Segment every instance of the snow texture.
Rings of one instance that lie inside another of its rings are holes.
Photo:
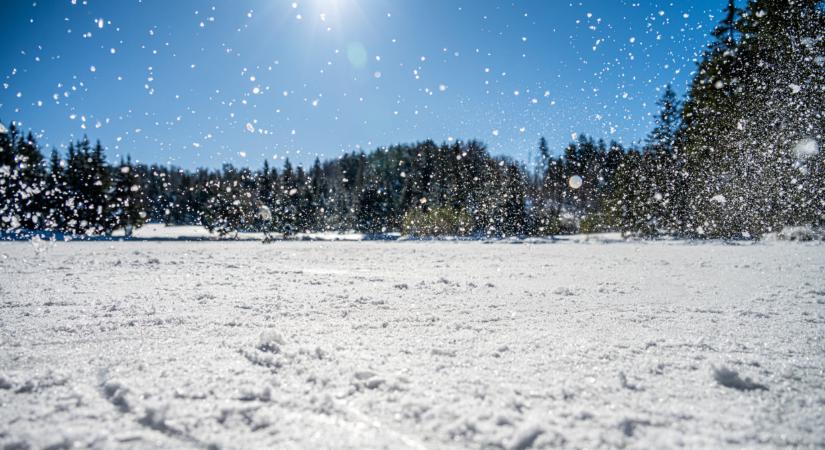
[[[825,255],[822,242],[694,243],[675,241],[637,242],[593,238],[535,245],[473,242],[228,242],[224,241],[60,242],[38,248],[27,242],[0,242],[0,448],[411,448],[699,448],[825,447],[825,384],[821,381],[825,365]]]

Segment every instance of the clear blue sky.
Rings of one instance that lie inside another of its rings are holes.
[[[283,157],[305,164],[360,148],[366,150],[399,142],[477,138],[486,142],[491,152],[526,161],[543,134],[557,153],[579,132],[627,143],[638,142],[648,132],[662,86],[670,82],[682,96],[704,46],[725,2],[721,0],[670,1],[624,0],[553,1],[431,0],[265,0],[199,1],[179,0],[4,0],[0,19],[4,48],[0,66],[0,121],[17,121],[37,134],[45,146],[63,148],[68,141],[85,135],[103,141],[110,161],[128,153],[136,160],[192,167],[219,167],[224,161],[258,168],[265,158],[279,166]]]

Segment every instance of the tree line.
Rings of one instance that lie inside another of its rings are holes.
[[[643,144],[628,147],[582,135],[560,152],[552,152],[543,137],[538,144],[538,167],[528,167],[509,158],[492,156],[481,141],[423,142],[352,153],[306,167],[293,167],[287,159],[279,169],[266,162],[257,170],[226,165],[219,170],[187,170],[163,165],[133,164],[128,158],[116,164],[107,163],[102,146],[85,139],[70,144],[64,157],[54,150],[46,162],[31,132],[24,135],[13,123],[0,134],[0,229],[46,229],[71,233],[108,234],[123,228],[127,234],[147,221],[175,224],[200,224],[224,236],[247,230],[289,234],[312,231],[400,232],[412,235],[521,236],[582,232],[619,231],[643,236],[672,235],[721,238],[757,237],[787,225],[825,226],[825,160],[819,148],[825,126],[825,50],[823,1],[810,0],[750,0],[742,10],[729,0],[723,19],[712,33],[713,39],[704,52],[684,101],[668,85],[661,96],[655,126]]]

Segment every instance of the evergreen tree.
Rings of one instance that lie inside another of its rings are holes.
[[[19,197],[17,162],[17,150],[16,145],[18,134],[16,126],[13,121],[7,129],[0,121],[0,127],[3,131],[0,135],[0,229],[14,229],[20,227],[21,212],[19,208],[18,195]]]
[[[819,167],[808,158],[801,162],[795,149],[809,140],[821,142],[823,131],[821,112],[825,106],[825,84],[821,56],[825,45],[821,32],[825,24],[822,2],[813,0],[752,0],[741,14],[730,3],[726,17],[714,33],[716,40],[706,53],[690,92],[683,114],[684,129],[680,140],[686,159],[686,170],[690,179],[684,225],[702,235],[726,237],[755,236],[801,220],[810,221],[822,216],[822,206],[816,195],[819,191],[820,179],[808,167]]]
[[[279,210],[280,225],[280,231],[285,236],[289,236],[298,232],[299,220],[298,202],[297,195],[299,193],[295,175],[291,162],[287,158],[284,162],[280,182],[280,198],[276,208]]]
[[[81,234],[110,233],[114,225],[108,212],[108,201],[111,177],[105,158],[102,146],[99,141],[92,149],[89,139],[85,138],[69,148],[68,166],[66,172],[66,183],[69,193],[69,206],[73,214],[66,223],[68,230]]]
[[[230,165],[225,165],[223,169],[223,176],[216,177],[208,181],[205,186],[207,194],[207,199],[201,216],[202,224],[211,232],[215,232],[222,236],[232,235],[237,237],[238,232],[252,229],[257,211],[256,201],[248,190],[245,191],[240,172]]]
[[[46,208],[42,193],[45,189],[46,174],[42,155],[37,146],[35,139],[31,133],[24,136],[18,132],[16,126],[12,124],[5,133],[0,133],[0,201],[0,227],[13,229],[18,228],[35,229],[44,225]]]
[[[547,140],[542,136],[539,141],[538,155],[539,157],[539,164],[538,168],[539,178],[543,180],[546,174],[551,157],[548,145]]]
[[[614,175],[608,209],[611,218],[610,222],[617,226],[623,233],[649,235],[653,234],[650,225],[651,218],[647,209],[647,205],[650,200],[650,191],[644,188],[646,184],[646,172],[643,168],[642,154],[634,149],[630,149],[624,156]]]
[[[25,138],[21,137],[18,141],[17,148],[17,167],[18,175],[17,179],[18,199],[21,203],[20,207],[22,214],[22,224],[24,228],[35,229],[43,227],[45,220],[46,205],[42,193],[45,189],[46,172],[42,155],[31,132],[28,132]]]
[[[327,201],[329,188],[326,176],[319,159],[317,156],[309,173],[310,184],[309,188],[312,200],[311,207],[312,216],[309,221],[310,227],[314,230],[324,231],[327,227],[326,214],[329,207],[329,202]]]
[[[822,172],[817,171],[817,156],[798,151],[808,141],[823,142],[825,127],[822,112],[825,108],[825,41],[822,31],[825,27],[825,2],[812,0],[752,0],[737,25],[742,37],[738,48],[742,66],[742,90],[738,93],[737,138],[742,150],[741,162],[734,174],[740,180],[729,204],[736,207],[738,198],[744,199],[742,213],[737,215],[746,225],[745,231],[753,235],[778,229],[784,225],[796,225],[822,219],[825,209],[815,203],[822,201],[816,194],[823,181]]]
[[[669,83],[665,89],[660,99],[657,103],[660,109],[655,122],[655,127],[647,137],[645,150],[656,154],[669,156],[673,154],[680,121],[680,112],[676,94]]]
[[[657,104],[660,110],[656,118],[654,129],[648,134],[640,168],[640,176],[637,180],[635,203],[628,206],[638,210],[634,215],[648,218],[644,227],[639,231],[645,235],[651,236],[663,233],[672,233],[678,230],[680,210],[677,206],[684,201],[680,196],[684,194],[680,188],[683,184],[678,182],[683,165],[680,154],[676,149],[676,141],[680,125],[680,110],[675,92],[669,84]]]
[[[109,210],[112,215],[110,222],[117,228],[123,228],[126,237],[130,237],[134,229],[138,228],[144,224],[147,216],[141,181],[131,162],[131,158],[127,158],[127,162],[122,161],[114,174],[114,183],[112,197],[109,206]]]
[[[687,159],[686,169],[691,181],[687,195],[689,216],[683,219],[685,230],[700,235],[715,235],[723,230],[724,215],[711,203],[711,198],[718,198],[719,190],[729,178],[728,173],[735,165],[736,153],[729,139],[735,129],[735,123],[732,119],[737,107],[733,93],[739,82],[739,66],[737,57],[736,22],[740,12],[736,7],[734,1],[730,0],[725,12],[725,17],[712,32],[715,39],[705,50],[696,75],[693,81],[683,110],[681,140],[680,144]]]
[[[58,231],[64,231],[66,226],[66,220],[71,214],[68,208],[67,203],[68,198],[67,191],[68,187],[66,183],[65,170],[65,161],[61,159],[59,154],[56,149],[53,149],[50,156],[49,165],[49,171],[46,181],[46,189],[44,193],[47,212],[46,213],[46,228]]]

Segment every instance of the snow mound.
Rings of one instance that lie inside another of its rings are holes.
[[[536,424],[530,424],[519,429],[514,435],[507,448],[513,450],[524,450],[532,447],[538,437],[546,431],[540,426]]]
[[[780,240],[805,242],[825,240],[825,230],[816,229],[806,226],[789,226],[783,228],[780,232],[776,234],[776,239]]]
[[[0,389],[6,390],[10,390],[13,386],[13,383],[5,377],[1,375],[0,376]]]
[[[260,351],[271,353],[279,353],[281,349],[279,348],[285,344],[285,342],[282,336],[276,330],[268,330],[261,333],[257,347]]]
[[[736,371],[723,366],[718,368],[714,368],[713,374],[714,378],[720,385],[742,391],[763,390],[768,390],[767,386],[754,382],[748,377],[742,378],[737,371]]]
[[[577,295],[575,291],[567,287],[560,286],[555,289],[552,293],[556,295],[563,296],[573,296]]]
[[[353,385],[357,388],[376,389],[386,383],[386,380],[382,377],[377,376],[377,374],[369,370],[362,370],[360,371],[356,371],[353,375],[354,380]]]
[[[113,380],[108,380],[103,383],[101,387],[104,397],[121,411],[124,412],[128,412],[132,409],[126,397],[130,390],[121,383]]]

